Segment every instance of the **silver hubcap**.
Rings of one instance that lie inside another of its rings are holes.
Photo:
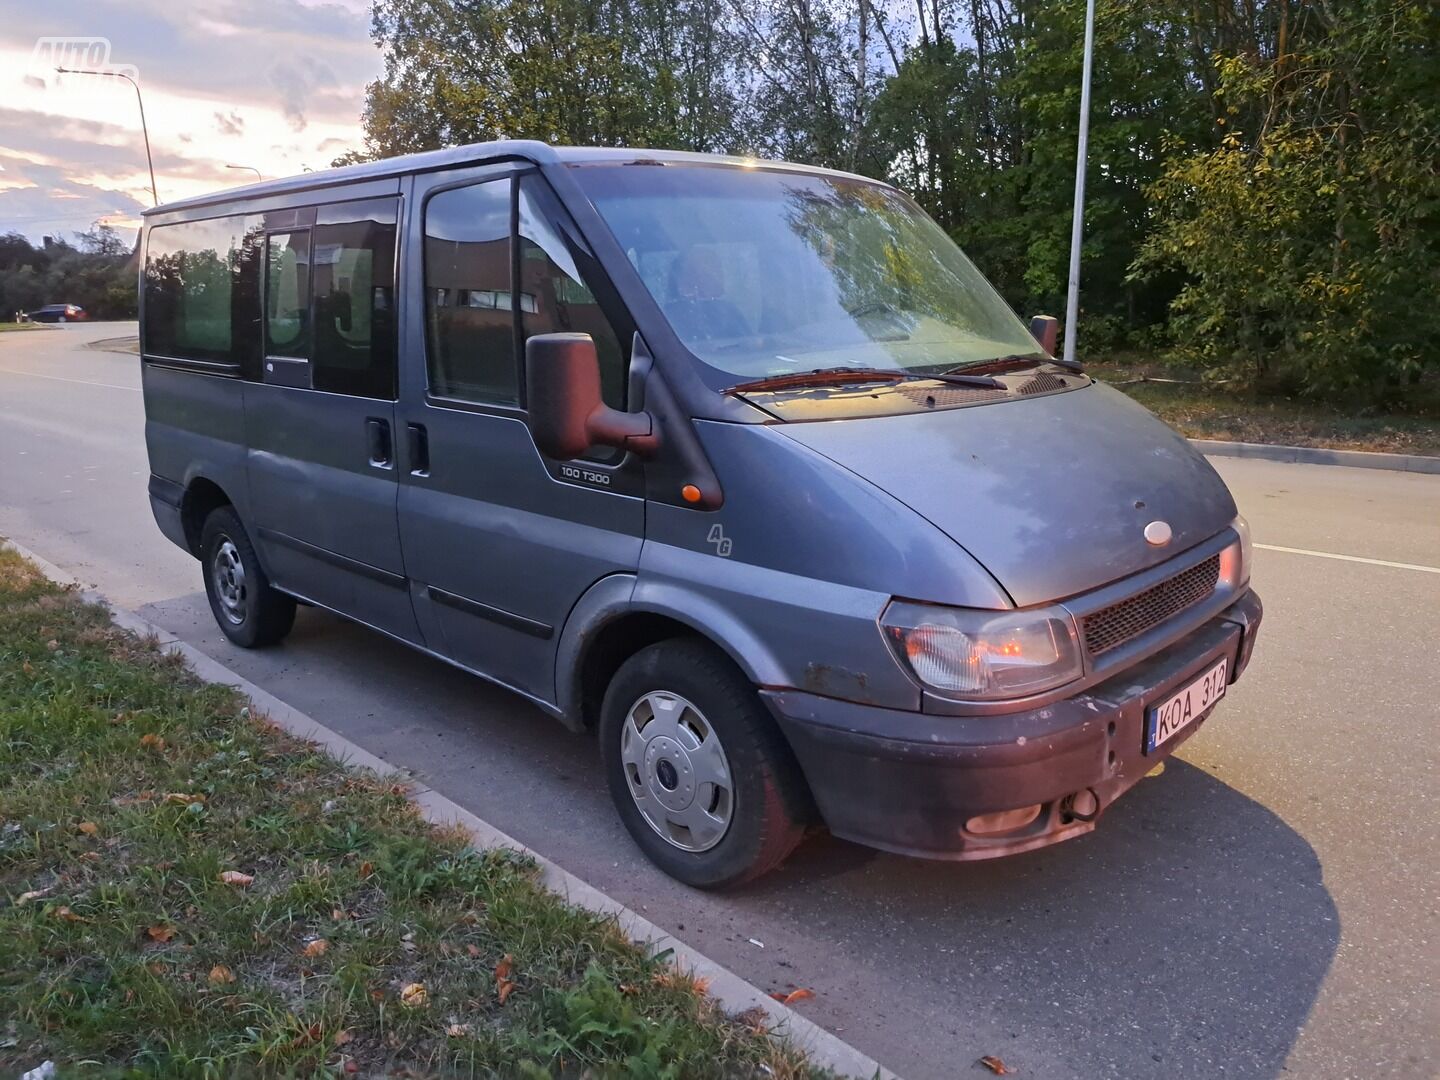
[[[223,537],[216,551],[211,568],[212,578],[222,611],[228,621],[236,625],[243,623],[246,616],[246,603],[248,597],[246,575],[238,550],[228,537]]]
[[[650,827],[673,846],[689,852],[703,852],[715,846],[724,838],[734,812],[734,789],[729,763],[718,737],[702,713],[691,702],[674,694],[656,691],[643,696],[631,707],[621,732],[621,757],[632,798]]]

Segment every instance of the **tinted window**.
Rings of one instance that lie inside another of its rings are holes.
[[[266,331],[267,355],[308,358],[310,350],[309,315],[310,275],[310,240],[308,230],[288,233],[274,233],[269,236],[266,276]]]
[[[258,350],[258,262],[260,243],[259,217],[236,216],[155,227],[148,234],[144,280],[144,350],[149,355],[237,364],[250,369]]]
[[[518,385],[510,279],[511,184],[508,178],[439,192],[426,203],[424,251],[429,376],[432,394],[486,403],[518,404]]]
[[[320,207],[312,234],[311,271],[314,302],[314,345],[311,368],[311,385],[318,390],[391,400],[395,393],[394,257],[396,230],[396,200],[386,199]]]
[[[518,216],[519,259],[522,340],[532,335],[554,332],[581,332],[590,334],[595,342],[601,370],[603,399],[615,408],[624,407],[627,353],[584,280],[576,260],[587,258],[583,248],[568,241],[553,224],[564,219],[556,199],[536,176],[528,175],[520,180]]]

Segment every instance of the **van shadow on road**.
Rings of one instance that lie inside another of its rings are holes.
[[[997,1053],[1032,1076],[1272,1077],[1279,1074],[1337,950],[1341,925],[1312,847],[1274,813],[1197,767],[1172,759],[1163,775],[1145,780],[1109,811],[1093,834],[1053,848],[988,863],[935,863],[877,853],[827,836],[814,837],[776,873],[735,894],[706,895],[675,884],[648,864],[623,832],[608,800],[593,740],[572,735],[516,696],[324,612],[302,609],[293,635],[280,648],[248,653],[223,643],[200,593],[149,605],[142,614],[197,644],[255,682],[426,782],[759,983],[803,980],[823,970],[846,985],[819,986],[812,1019],[847,1025],[845,1035],[886,1061],[885,1047],[863,1037],[853,1018],[871,1005],[853,1000],[872,990],[885,998],[878,1032],[913,1051],[912,1061],[887,1060],[907,1076],[955,1074],[954,1054]],[[749,935],[771,942],[765,954],[743,943]],[[1236,709],[1217,722],[1247,722]],[[832,1016],[825,1008],[849,998]]]
[[[1304,839],[1271,811],[1193,765],[1172,758],[1162,776],[1146,780],[1109,811],[1093,834],[1047,850],[991,862],[945,864],[894,857],[833,840],[808,845],[763,900],[799,920],[840,928],[846,947],[866,947],[844,927],[862,927],[886,965],[914,965],[951,990],[956,1004],[979,1001],[1022,1039],[1039,1034],[1080,1075],[1277,1076],[1310,1010],[1339,945],[1340,921],[1315,852]],[[936,974],[936,951],[948,974]]]

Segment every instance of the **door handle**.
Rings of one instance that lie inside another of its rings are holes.
[[[421,424],[411,423],[407,425],[408,461],[410,472],[414,475],[429,476],[430,462],[428,432],[425,426]]]
[[[389,421],[379,418],[366,418],[366,429],[369,463],[374,467],[387,469],[393,467],[393,446]]]

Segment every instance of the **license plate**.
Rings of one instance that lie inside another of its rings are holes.
[[[1151,753],[1204,714],[1226,693],[1228,658],[1222,658],[1215,665],[1170,696],[1149,709],[1147,715],[1145,753]]]

